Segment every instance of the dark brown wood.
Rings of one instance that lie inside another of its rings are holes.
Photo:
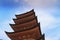
[[[30,15],[30,16],[19,19],[13,19],[15,23],[15,24],[19,24],[24,23],[33,19],[34,17],[35,19],[35,15],[33,14],[34,15]]]
[[[37,24],[37,26],[28,30],[27,30],[20,32],[15,32],[11,33],[7,32],[6,33],[11,39],[12,40],[18,40],[31,39],[35,39],[35,40],[39,38],[40,36],[39,26]]]
[[[43,34],[42,39],[45,40],[45,34]]]
[[[40,36],[41,37],[35,40],[45,40],[45,35],[44,34]]]
[[[16,14],[16,19],[14,19],[12,20],[16,23],[14,24],[10,24],[11,28],[15,31],[13,32],[6,32],[7,36],[12,40],[45,40],[45,38],[44,33],[42,36],[40,25],[40,23],[38,23],[37,16],[35,16],[35,13],[33,9],[30,11],[23,14],[17,15]]]
[[[13,29],[15,31],[24,30],[22,29],[30,28],[30,27],[35,25],[39,22],[37,22],[37,18],[34,18],[34,19],[28,22],[21,24],[16,24],[18,25],[14,24],[10,24],[10,25]]]
[[[16,15],[16,17],[17,19],[27,17],[30,15],[34,14],[35,16],[35,13],[33,9],[31,11],[18,15]]]

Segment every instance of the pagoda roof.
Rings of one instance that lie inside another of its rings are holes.
[[[10,26],[14,29],[12,30],[16,31],[28,28],[32,26],[37,24],[38,23],[36,18],[34,18],[34,19],[28,22],[21,24],[10,24]]]
[[[39,38],[41,34],[40,33],[39,29],[40,27],[38,23],[36,26],[25,30],[14,32],[6,32],[6,33],[9,37],[13,39],[14,38],[16,38],[22,37],[22,39],[24,38],[22,36],[26,35],[25,36],[31,35],[29,36],[32,38]]]
[[[30,28],[27,28],[25,31],[25,29],[21,31],[21,30],[14,32],[8,32],[4,31],[8,34],[12,34],[21,32],[26,31],[33,29],[37,27],[40,28],[40,23],[37,24]],[[40,30],[40,29],[39,28],[39,30]]]
[[[15,31],[13,32],[6,32],[5,30],[5,32],[10,39],[11,37],[11,40],[45,40],[44,34],[41,33],[40,23],[38,23],[37,16],[35,16],[35,13],[33,8],[31,11],[21,14],[17,15],[16,16],[15,14],[16,18],[12,20],[16,23],[14,24],[10,24],[11,28]]]
[[[33,14],[35,15],[34,9],[33,9],[30,11],[22,14],[16,15],[15,15],[17,19],[19,18],[23,18],[29,16]]]
[[[36,17],[33,13],[33,15],[30,15],[30,16],[19,19],[14,19],[12,20],[16,23],[14,24],[19,24],[24,23],[31,20],[35,18]]]
[[[11,27],[15,26],[13,27],[20,25],[22,25],[25,24],[23,25],[31,23],[36,23],[34,22],[38,23],[37,18],[36,16],[35,18],[27,22],[20,24],[9,24]]]

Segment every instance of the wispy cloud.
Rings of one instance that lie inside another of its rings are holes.
[[[55,16],[52,15],[52,11],[49,10],[49,13],[48,10],[41,10],[39,9],[38,11],[37,9],[35,10],[36,11],[36,14],[38,16],[38,20],[41,23],[42,32],[45,33],[46,36],[45,36],[46,40],[50,39],[49,40],[58,40],[60,36],[56,36],[59,35],[57,33],[60,32],[58,31],[58,32],[57,31],[54,31],[54,30],[58,30],[58,28],[57,27],[59,27],[60,26],[60,21],[59,22],[60,18],[56,18]],[[54,10],[55,12],[56,10]],[[57,32],[56,34],[55,32]],[[56,35],[54,36],[54,34]],[[48,32],[48,31],[50,31]],[[50,32],[52,32],[50,33]],[[49,35],[49,34],[51,34]],[[51,36],[49,37],[49,36]],[[50,13],[51,12],[51,13]],[[57,28],[57,29],[56,28]],[[53,29],[53,30],[52,29]],[[54,31],[54,32],[53,32]]]
[[[27,4],[33,7],[52,7],[56,5],[58,0],[25,0],[23,1],[27,2]]]
[[[56,7],[57,3],[58,0],[23,0],[26,4],[25,5],[29,5],[28,8],[24,6],[24,7],[21,8],[20,6],[19,10],[15,11],[15,14],[19,14],[23,12],[24,13],[24,12],[27,12],[28,10],[31,10],[33,7],[35,11],[37,16],[38,16],[38,20],[41,23],[42,32],[45,33],[46,36],[45,36],[46,40],[59,40],[60,37],[60,35],[58,35],[60,33],[59,31],[58,28],[60,28],[59,26],[60,26],[60,16],[59,17],[54,16],[55,14],[58,14],[59,15],[59,13],[60,13]],[[1,31],[1,34],[3,35],[2,33],[4,33],[4,31],[12,31],[11,27],[9,26],[9,23],[14,23],[11,18],[11,20],[7,20],[1,23],[1,25],[2,27],[0,27],[1,30],[3,30],[3,32]],[[19,2],[20,0],[15,0],[14,2],[16,2],[16,3]],[[11,17],[14,17],[14,16],[11,16]],[[3,38],[2,36],[0,36],[1,37]],[[32,8],[29,8],[32,7]],[[43,9],[46,8],[46,9]],[[29,7],[29,6],[31,6]],[[43,8],[41,9],[41,8]],[[14,14],[12,13],[12,14]],[[55,7],[55,8],[54,8]],[[2,28],[2,29],[1,28]],[[5,36],[4,37],[5,37]]]
[[[0,39],[5,40],[10,40],[5,32],[5,31],[9,32],[13,32],[13,30],[10,26],[9,23],[15,23],[11,20],[7,20],[3,22],[0,24],[1,28],[0,26]]]

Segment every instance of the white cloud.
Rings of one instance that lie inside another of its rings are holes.
[[[36,14],[38,16],[38,20],[41,24],[42,31],[43,33],[47,33],[46,35],[48,35],[48,36],[45,36],[46,40],[59,40],[59,38],[60,36],[57,35],[56,33],[50,33],[48,34],[47,30],[52,32],[51,29],[54,29],[55,30],[55,28],[59,27],[60,26],[60,21],[59,20],[60,20],[60,18],[57,18],[52,15],[52,12],[49,10],[49,12],[47,10],[41,10],[39,9],[39,10],[36,9],[35,12],[36,12]],[[54,34],[57,36],[54,36]],[[56,11],[56,10],[53,10]],[[50,13],[51,12],[51,13]],[[58,32],[57,32],[58,33]],[[50,35],[49,35],[50,34]],[[49,37],[50,36],[50,37]]]
[[[51,7],[55,5],[56,5],[58,0],[24,0],[27,4],[33,7],[47,7],[45,6],[50,7]]]
[[[7,20],[3,22],[0,24],[1,28],[0,26],[0,39],[5,40],[10,40],[8,36],[6,35],[5,31],[9,32],[13,32],[13,30],[10,26],[9,23],[14,23],[13,20]]]
[[[49,37],[49,36],[44,39],[48,40],[59,40],[60,39],[60,35],[58,34],[57,34],[54,36]]]
[[[58,19],[57,19],[48,12],[46,11],[48,10],[42,11],[44,10],[39,10],[37,11],[36,9],[36,15],[38,16],[38,20],[41,22],[41,26],[45,28],[49,26],[50,29],[51,27],[50,26],[56,23]],[[52,26],[52,28],[53,28],[53,27]]]
[[[50,37],[52,38],[48,37],[47,36],[46,40],[57,40],[57,38],[56,38]]]
[[[3,31],[13,31],[10,26],[9,23],[14,23],[13,20],[7,20],[1,23],[2,28],[1,26],[0,29],[1,27]]]

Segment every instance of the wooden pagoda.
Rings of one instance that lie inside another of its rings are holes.
[[[16,24],[10,24],[11,28],[15,31],[13,32],[6,32],[7,36],[12,40],[45,40],[44,36],[45,35],[41,33],[40,24],[39,22],[38,24],[37,16],[35,16],[35,13],[33,9],[32,10],[23,14],[17,15],[16,14],[16,19],[13,19],[15,23]]]

